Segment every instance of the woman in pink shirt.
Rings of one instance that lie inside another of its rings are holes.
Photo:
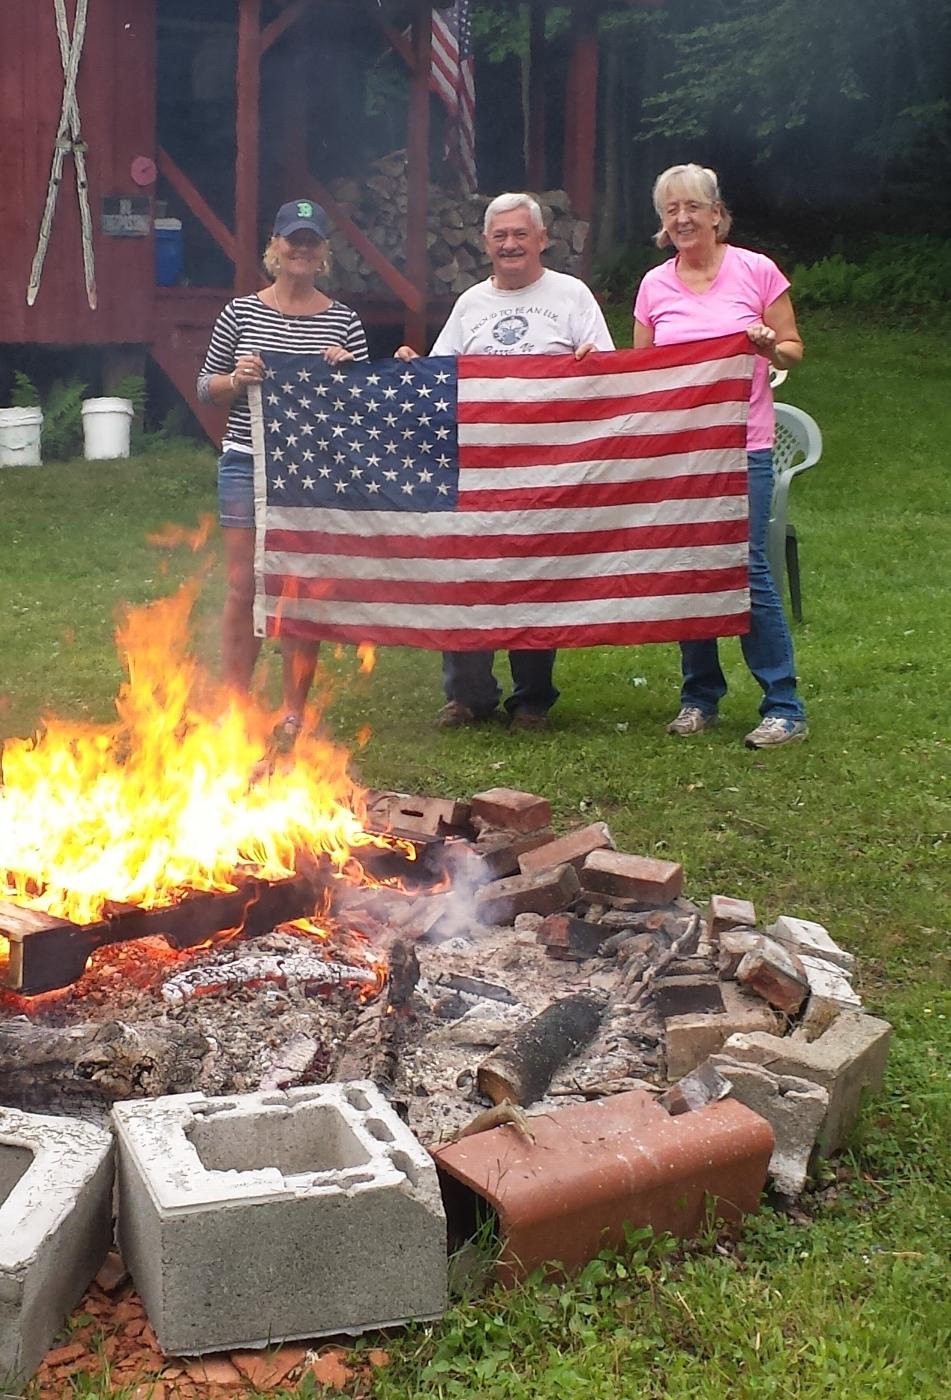
[[[634,303],[634,349],[706,339],[745,330],[758,356],[752,383],[747,430],[749,530],[750,631],[740,639],[745,661],[763,691],[759,723],[745,738],[746,746],[757,750],[804,739],[808,732],[803,704],[798,694],[792,642],[780,598],[767,563],[766,542],[773,483],[774,412],[768,378],[769,366],[786,370],[800,362],[803,351],[785,276],[767,256],[726,243],[732,217],[721,200],[716,173],[694,164],[671,166],[656,180],[652,198],[662,225],[654,238],[659,248],[673,246],[677,255],[645,274]],[[684,737],[713,727],[726,687],[715,640],[681,643],[683,679],[680,710],[666,732]]]

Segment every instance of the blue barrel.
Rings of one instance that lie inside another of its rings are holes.
[[[184,245],[181,220],[169,218],[154,220],[155,258],[155,280],[157,286],[175,286],[180,282],[184,268]]]

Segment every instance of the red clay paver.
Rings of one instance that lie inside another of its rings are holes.
[[[504,1128],[474,1135],[434,1150],[438,1170],[490,1202],[497,1212],[503,1245],[498,1272],[503,1283],[525,1278],[535,1267],[555,1263],[566,1273],[580,1268],[603,1248],[622,1244],[625,1224],[690,1238],[706,1223],[708,1197],[718,1217],[732,1222],[757,1208],[775,1139],[770,1124],[740,1104],[727,1100],[672,1118],[645,1091],[631,1092],[530,1117],[534,1143]]]

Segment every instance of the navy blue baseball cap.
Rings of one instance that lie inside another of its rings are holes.
[[[286,237],[299,230],[307,230],[326,240],[329,235],[329,222],[323,207],[309,200],[303,199],[285,203],[278,211],[274,222],[273,235]]]

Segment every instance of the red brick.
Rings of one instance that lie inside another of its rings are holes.
[[[752,902],[744,899],[721,895],[713,895],[704,917],[708,938],[715,943],[721,932],[729,928],[738,926],[751,927],[756,924],[756,913]]]
[[[551,806],[547,799],[525,792],[503,788],[493,788],[474,795],[470,801],[471,815],[495,827],[522,832],[536,831],[549,825],[551,820]]]
[[[519,857],[519,867],[523,874],[530,874],[565,863],[573,865],[580,875],[586,858],[593,851],[599,849],[615,849],[615,843],[605,822],[597,822],[557,838]]]
[[[468,1137],[434,1150],[437,1169],[495,1206],[503,1245],[497,1273],[504,1284],[524,1279],[535,1267],[560,1266],[556,1272],[576,1271],[603,1249],[623,1243],[626,1225],[689,1237],[706,1228],[706,1208],[712,1202],[714,1214],[732,1221],[757,1208],[774,1142],[773,1130],[761,1117],[730,1098],[673,1118],[644,1091],[630,1091],[594,1102],[530,1116],[534,1143],[503,1127]]]
[[[801,962],[795,954],[769,939],[763,938],[762,946],[746,953],[737,966],[735,974],[737,981],[753,990],[771,1005],[787,1014],[795,1014],[809,994],[809,982]]]
[[[669,903],[683,892],[683,869],[680,864],[615,851],[595,850],[586,858],[581,874],[584,891],[616,898],[624,898],[658,906]]]
[[[546,917],[536,933],[537,942],[545,946],[550,956],[567,960],[583,961],[596,955],[605,933],[603,926],[566,914],[553,914]]]
[[[550,871],[544,871],[537,875],[519,875],[496,881],[482,888],[476,895],[476,912],[484,923],[510,924],[519,913],[531,912],[545,915],[564,909],[579,891],[578,875],[571,866],[565,865]]]

